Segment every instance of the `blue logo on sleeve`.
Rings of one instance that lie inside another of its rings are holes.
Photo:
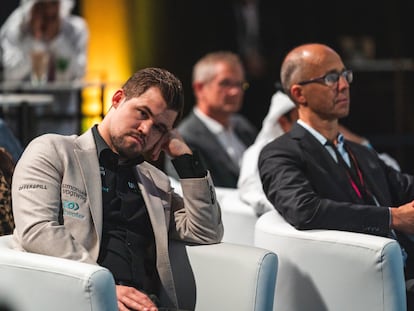
[[[67,216],[79,219],[84,219],[85,217],[84,215],[80,214],[78,210],[80,208],[78,203],[71,201],[63,201],[63,212],[64,216]]]
[[[78,203],[75,202],[65,201],[63,203],[63,208],[65,209],[69,209],[75,211],[79,209],[79,207]]]

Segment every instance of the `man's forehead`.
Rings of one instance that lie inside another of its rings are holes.
[[[165,110],[156,112],[152,112],[152,117],[156,123],[163,124],[169,129],[171,129],[173,125],[176,118],[177,118],[178,112],[174,110],[167,108]]]

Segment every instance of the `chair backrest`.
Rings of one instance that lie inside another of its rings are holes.
[[[258,218],[253,208],[240,200],[239,195],[239,190],[233,189],[218,188],[216,191],[218,200],[221,208],[223,225],[224,225],[224,232],[223,241],[226,242],[254,246],[254,235],[255,225]]]
[[[279,264],[274,310],[284,310],[288,311],[303,310],[311,311],[338,310],[364,311],[369,310],[400,311],[406,310],[405,286],[401,250],[396,240],[371,235],[331,230],[297,230],[285,221],[283,217],[276,211],[271,211],[261,216],[256,224],[255,235],[255,245],[271,250],[278,254]]]
[[[192,246],[177,242],[171,242],[170,256],[179,304],[181,309],[201,311],[222,310],[255,311],[267,311],[272,310],[276,283],[278,260],[276,254],[270,251],[256,247],[222,243],[211,245],[200,245]],[[107,269],[102,267],[54,257],[24,252],[12,249],[12,235],[0,236],[0,307],[8,305],[8,311],[70,311],[118,311],[113,276]]]
[[[188,310],[204,311],[219,310],[260,311],[267,311],[272,310],[276,283],[278,260],[276,254],[267,250],[250,246],[227,243],[221,243],[212,245],[184,246],[179,243],[171,243],[171,260],[178,298],[181,308]]]
[[[254,210],[254,208],[241,201],[239,195],[239,190],[231,188],[215,187],[217,198],[221,208],[222,220],[224,227],[224,235],[222,241],[225,242],[245,245],[254,246],[254,235],[255,225],[258,218]],[[177,193],[182,194],[181,184],[174,178],[170,177],[171,184]]]
[[[105,311],[113,311],[118,310],[116,301],[114,280],[111,273],[106,269],[102,267],[59,258],[18,251],[11,249],[12,235],[0,236],[0,302],[11,311],[57,311],[90,311],[94,310]]]

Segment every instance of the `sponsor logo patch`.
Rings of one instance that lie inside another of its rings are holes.
[[[79,205],[77,202],[69,201],[63,201],[63,215],[79,219],[84,219],[85,217],[85,216],[79,213]]]
[[[86,192],[85,192],[78,188],[72,185],[66,184],[62,184],[62,195],[65,195],[75,199],[80,199],[86,202],[86,196],[87,198]]]

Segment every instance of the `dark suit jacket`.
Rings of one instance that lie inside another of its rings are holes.
[[[215,186],[224,187],[236,188],[239,174],[239,168],[229,156],[213,133],[211,133],[198,117],[191,111],[188,116],[182,120],[178,127],[179,132],[191,149],[197,151],[206,168],[209,170]],[[238,137],[246,146],[250,146],[254,141],[257,134],[257,129],[246,119],[240,115],[234,115],[234,126],[235,132]],[[169,161],[165,163],[165,171],[169,176],[178,177]]]
[[[333,229],[365,233],[384,236],[389,235],[389,207],[397,207],[414,199],[414,181],[413,176],[401,173],[387,166],[380,160],[375,151],[361,145],[346,141],[348,147],[356,158],[366,183],[379,202],[380,206],[365,205],[355,194],[344,170],[338,166],[326,149],[302,126],[295,124],[292,130],[268,144],[262,151],[259,158],[259,170],[265,193],[270,201],[286,220],[298,229]]]

